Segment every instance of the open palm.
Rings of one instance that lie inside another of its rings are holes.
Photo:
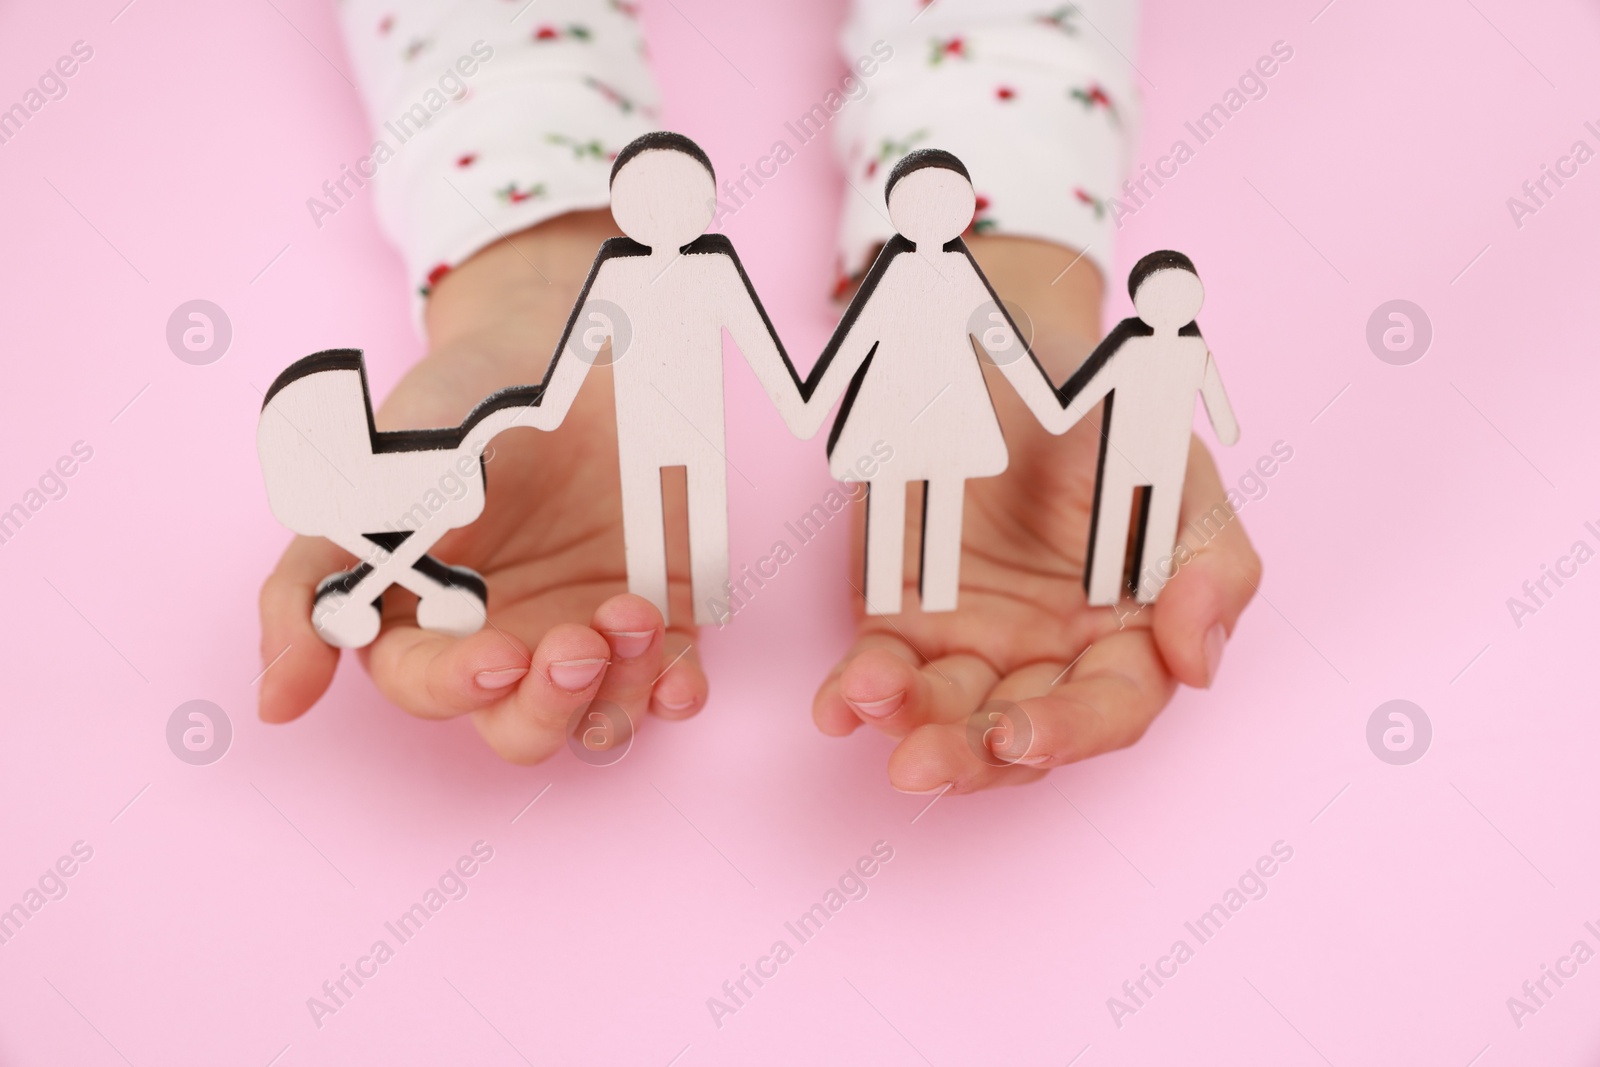
[[[380,690],[402,709],[424,718],[470,715],[487,742],[506,759],[523,763],[542,761],[566,743],[574,714],[586,707],[622,709],[626,719],[597,720],[601,730],[585,730],[585,744],[600,748],[625,740],[647,711],[669,719],[692,716],[706,699],[706,681],[692,654],[693,628],[666,629],[656,607],[626,592],[614,409],[609,371],[596,367],[558,432],[515,429],[497,437],[484,457],[490,490],[482,517],[439,541],[437,557],[481,572],[489,588],[488,625],[462,639],[422,630],[415,624],[415,598],[396,586],[385,594],[382,633],[361,655]],[[549,232],[519,249],[508,243],[481,254],[438,287],[430,313],[431,353],[399,382],[376,416],[381,429],[454,426],[487,394],[538,378],[558,336],[594,248],[610,229],[603,222],[577,223],[570,248]],[[317,638],[309,618],[316,586],[325,576],[350,566],[354,557],[321,538],[296,538],[262,589],[263,660],[274,664],[262,679],[261,716],[271,722],[289,721],[313,705],[331,681],[340,653]],[[685,559],[671,565],[670,600],[674,619],[691,619]]]
[[[1260,564],[1239,522],[1227,511],[1215,464],[1198,439],[1191,442],[1180,525],[1180,565],[1154,605],[1090,608],[1083,579],[1101,437],[1098,412],[1057,438],[1045,433],[994,368],[985,366],[986,378],[1007,438],[1011,464],[1001,476],[968,481],[958,611],[926,614],[916,606],[916,553],[907,551],[905,612],[895,616],[859,616],[855,644],[821,686],[814,703],[814,719],[825,734],[845,735],[867,722],[900,739],[888,765],[891,783],[904,792],[966,791],[1033,780],[1053,767],[1131,744],[1140,737],[1180,684],[1209,686],[1227,638],[1259,582]],[[1034,347],[1059,380],[1072,365],[1064,350],[1093,335],[1098,291],[1076,305],[1034,279],[1052,277],[1017,242],[973,243],[974,253],[1003,297],[1023,293],[1040,331]],[[920,508],[908,506],[908,533],[916,544]]]

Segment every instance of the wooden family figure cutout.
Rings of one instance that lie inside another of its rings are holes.
[[[922,611],[944,612],[958,607],[965,479],[998,475],[1007,468],[1009,456],[974,346],[975,340],[1049,432],[1063,434],[1073,421],[961,238],[973,219],[977,199],[967,170],[952,153],[922,149],[903,158],[892,170],[885,190],[889,217],[897,232],[874,262],[809,379],[805,393],[821,415],[843,394],[843,403],[827,444],[831,474],[841,481],[857,481],[856,462],[876,445],[887,445],[893,457],[868,482],[864,596],[867,614],[898,614],[902,609],[903,555],[908,483],[924,483],[919,588]],[[975,337],[972,320],[984,310],[1003,321],[997,345],[993,330]]]
[[[726,236],[705,233],[715,214],[716,186],[712,163],[698,145],[682,135],[658,131],[638,138],[617,155],[611,174],[611,213],[625,237],[608,239],[599,252],[547,374],[541,405],[557,423],[568,410],[591,365],[609,359],[615,399],[628,591],[649,600],[669,618],[662,473],[665,468],[685,467],[692,598],[697,625],[719,621],[714,605],[729,589],[729,561],[722,332],[725,327],[789,426],[797,432],[806,413],[798,379],[733,247]]]
[[[809,376],[798,376],[727,237],[705,233],[714,216],[716,184],[710,159],[688,138],[660,131],[640,137],[618,154],[611,173],[611,212],[624,236],[603,243],[540,385],[514,387],[488,397],[458,428],[377,432],[360,352],[339,349],[306,357],[281,374],[264,399],[257,447],[273,514],[295,533],[326,537],[357,556],[360,565],[322,581],[312,613],[318,635],[337,647],[364,647],[379,633],[381,593],[396,583],[419,594],[418,625],[457,636],[476,632],[486,620],[487,589],[480,575],[426,555],[446,531],[475,521],[485,506],[484,449],[493,435],[517,425],[552,431],[564,420],[593,364],[612,368],[628,588],[669,614],[662,471],[685,467],[692,595],[696,623],[716,622],[716,598],[728,591],[729,568],[722,332],[727,330],[793,434],[812,438],[839,402],[826,450],[834,478],[868,484],[864,599],[869,615],[901,612],[907,486],[924,483],[919,593],[923,612],[952,611],[958,603],[965,481],[1003,473],[1010,460],[977,354],[984,353],[1050,434],[1063,434],[1103,398],[1106,402],[1085,582],[1091,605],[1115,605],[1123,589],[1124,558],[1135,497],[1141,503],[1132,564],[1173,548],[1197,390],[1224,444],[1239,433],[1213,361],[1194,321],[1204,295],[1191,263],[1176,252],[1156,252],[1136,265],[1129,286],[1140,318],[1124,320],[1060,389],[1053,386],[961,238],[974,216],[976,197],[965,166],[949,152],[922,149],[901,159],[889,176],[885,197],[896,235],[884,246]],[[1134,590],[1140,601],[1154,600],[1164,577],[1146,567]]]
[[[258,450],[273,513],[297,534],[326,537],[363,560],[356,568],[330,576],[320,584],[312,618],[319,636],[336,647],[363,647],[379,633],[382,592],[397,583],[419,594],[418,626],[459,636],[476,632],[486,619],[487,588],[481,577],[467,568],[449,567],[425,554],[446,531],[477,519],[486,503],[482,452],[493,435],[518,424],[551,431],[563,421],[591,366],[604,359],[613,371],[628,587],[669,615],[661,472],[672,466],[686,467],[692,582],[697,624],[715,621],[712,603],[728,586],[729,560],[721,335],[725,326],[787,421],[794,425],[806,410],[796,376],[726,236],[705,234],[714,216],[715,182],[710,161],[699,147],[680,134],[645,134],[619,153],[612,170],[612,214],[626,236],[604,242],[540,385],[509,388],[488,399],[457,429],[376,432],[360,353],[346,350],[319,353],[291,365],[268,391],[258,429]]]
[[[1198,391],[1220,443],[1232,446],[1240,432],[1214,359],[1195,322],[1205,294],[1192,262],[1179,252],[1160,251],[1141,258],[1130,274],[1129,288],[1138,316],[1121,321],[1060,390],[1070,405],[1080,413],[1104,399],[1097,479],[1086,558],[1085,583],[1090,606],[1115,606],[1126,588],[1141,603],[1152,603],[1171,573],[1160,573],[1173,556],[1190,445],[1195,398]]]
[[[983,351],[1049,433],[1063,434],[1104,397],[1106,405],[1085,581],[1090,605],[1114,605],[1122,590],[1123,558],[1135,493],[1142,488],[1142,511],[1133,561],[1137,573],[1141,553],[1172,553],[1197,389],[1224,445],[1239,436],[1219,375],[1194,321],[1204,295],[1192,264],[1181,253],[1161,252],[1144,257],[1131,274],[1130,289],[1141,318],[1125,320],[1059,389],[1055,388],[961,238],[973,216],[976,198],[966,167],[947,151],[921,150],[904,157],[892,170],[885,193],[891,222],[897,230],[867,275],[801,394],[822,411],[845,393],[828,446],[831,472],[840,480],[859,480],[851,464],[874,443],[888,443],[894,459],[868,484],[865,596],[867,614],[895,614],[901,610],[906,483],[924,482],[919,587],[923,612],[950,611],[957,607],[965,479],[1002,474],[1009,457],[975,352]],[[1162,578],[1147,567],[1135,590],[1144,603],[1156,598]],[[1004,326],[998,331],[974,328],[995,319]]]

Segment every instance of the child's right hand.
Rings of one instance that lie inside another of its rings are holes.
[[[858,615],[856,643],[834,669],[814,699],[813,717],[824,734],[843,737],[867,723],[899,741],[887,764],[892,786],[911,793],[967,792],[1037,780],[1050,769],[1134,744],[1171,699],[1179,683],[1206,688],[1213,682],[1228,637],[1260,584],[1262,564],[1238,519],[1212,511],[1226,497],[1215,464],[1197,437],[1190,445],[1181,519],[1191,551],[1152,606],[1089,607],[1083,582],[1102,438],[1099,418],[1086,418],[1059,437],[1044,432],[1016,392],[997,382],[998,370],[987,368],[991,396],[1006,431],[1011,465],[999,476],[972,480],[967,487],[960,609],[926,614],[916,604],[917,557],[906,556],[906,612],[896,617]],[[1033,350],[1055,382],[1061,382],[1096,344],[1101,287],[1097,272],[1069,249],[1026,237],[971,237],[969,245],[999,294],[1027,309],[1037,330]],[[920,515],[908,507],[908,535],[919,535]]]
[[[489,623],[475,635],[457,639],[417,628],[414,597],[397,586],[384,593],[384,630],[360,655],[384,696],[411,714],[434,719],[471,714],[481,735],[505,760],[538,763],[566,744],[571,716],[595,700],[620,706],[637,729],[646,710],[668,719],[691,717],[705,702],[708,684],[692,649],[697,633],[687,622],[666,630],[655,606],[626,592],[614,408],[609,370],[596,366],[562,428],[551,434],[521,428],[497,437],[486,454],[490,493],[481,519],[442,538],[434,553],[441,561],[479,570],[489,586]],[[456,426],[480,400],[502,387],[539,382],[600,242],[616,233],[606,212],[564,215],[485,249],[439,282],[428,306],[429,354],[398,383],[376,416],[380,429]],[[352,566],[354,558],[324,539],[296,537],[263,586],[260,599],[263,665],[259,713],[264,722],[287,723],[310,709],[331,683],[340,653],[317,637],[310,622],[314,592],[321,579]],[[692,619],[685,559],[668,561],[673,618]],[[681,509],[675,516],[668,497],[668,523],[683,522]]]

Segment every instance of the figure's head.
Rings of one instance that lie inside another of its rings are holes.
[[[630,238],[655,250],[681,248],[703,235],[714,218],[716,195],[714,172],[710,160],[699,146],[681,134],[659,131],[639,136],[618,154],[611,172],[611,212],[618,227]]]
[[[919,246],[941,247],[962,234],[972,222],[977,200],[968,172],[957,156],[941,150],[925,149],[910,153],[895,165],[888,180],[886,198],[891,221],[898,233]]]
[[[1139,318],[1158,332],[1171,333],[1196,320],[1203,303],[1204,291],[1192,262],[1183,254],[1173,251],[1157,251],[1142,258],[1134,267],[1129,278],[1129,291]]]

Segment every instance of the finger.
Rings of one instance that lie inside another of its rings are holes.
[[[861,719],[893,737],[903,737],[919,726],[932,722],[962,722],[981,702],[1000,677],[997,671],[978,655],[958,654],[935,659],[919,668],[885,648],[868,648],[849,662],[840,678],[840,696]]]
[[[1060,684],[1050,687],[1051,676],[1061,672],[1054,664],[1034,664],[1000,680],[975,717],[964,723],[925,726],[907,737],[891,755],[889,766],[892,785],[905,792],[924,792],[949,786],[958,793],[1033,780],[1043,770],[1130,745],[1140,738],[1176,688],[1148,630],[1132,629],[1109,634],[1086,651]]]
[[[970,748],[965,724],[928,724],[917,729],[903,739],[890,756],[888,770],[891,785],[900,792],[915,794],[968,793],[1003,785],[1023,784],[1044,776],[1044,770],[1019,765],[989,764],[977,757]]]
[[[1000,761],[1048,769],[1132,745],[1141,738],[1177,688],[1148,630],[1131,629],[1107,635],[1087,650],[1061,683],[1038,695],[1047,682],[1042,675],[1048,667],[1023,670],[995,686],[994,699],[1015,702],[1020,721],[1015,729],[990,734],[988,748]]]
[[[1263,567],[1238,518],[1229,507],[1213,459],[1197,438],[1192,442],[1182,508],[1183,525],[1173,558],[1177,573],[1165,584],[1155,605],[1153,627],[1160,652],[1172,673],[1183,683],[1200,688],[1209,687],[1216,675],[1226,641],[1239,617],[1257,590]]]
[[[610,662],[595,698],[596,702],[613,705],[626,715],[630,728],[591,732],[594,738],[604,738],[596,751],[631,738],[647,709],[652,685],[663,664],[663,642],[664,624],[659,610],[644,598],[630,594],[620,594],[605,601],[594,612],[590,626],[608,642]]]
[[[262,587],[259,600],[263,673],[258,701],[258,716],[268,723],[284,723],[299,717],[317,701],[330,685],[338,664],[339,650],[323,642],[314,630],[311,620],[316,588],[323,579],[352,565],[355,557],[322,538],[295,537]]]
[[[564,746],[571,717],[591,703],[601,686],[610,651],[606,638],[588,627],[566,623],[550,628],[533,652],[530,670],[504,699],[472,714],[475,724],[484,739],[501,757],[512,763],[531,764],[544,760]]]
[[[920,666],[924,660],[904,639],[894,634],[873,631],[859,634],[855,643],[820,686],[813,703],[813,719],[821,732],[829,736],[847,736],[863,723],[863,716],[845,700],[842,690],[842,676],[857,657],[871,650],[879,650],[900,659],[913,668]]]
[[[484,708],[506,698],[509,691],[529,673],[531,658],[524,644],[515,637],[491,626],[466,637],[454,637],[402,624],[385,629],[367,651],[367,667],[377,687],[390,701],[412,715],[432,719],[450,718]]]
[[[665,634],[664,655],[665,665],[654,682],[649,710],[661,718],[671,720],[684,719],[695,715],[704,705],[708,695],[708,682],[694,650],[695,632],[672,629]]]

